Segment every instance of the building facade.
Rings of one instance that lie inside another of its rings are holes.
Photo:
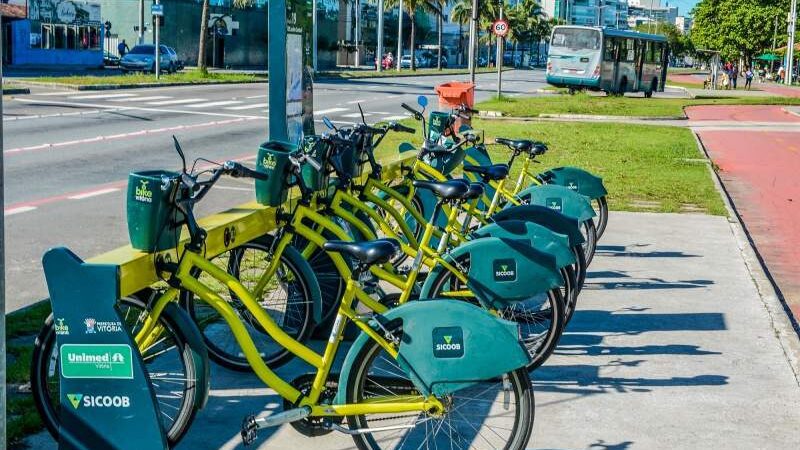
[[[566,24],[588,26],[601,26],[613,28],[626,29],[628,22],[628,4],[626,0],[544,0],[542,5],[545,12],[549,17],[557,19]]]

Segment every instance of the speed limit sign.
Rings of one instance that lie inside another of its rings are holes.
[[[499,37],[504,37],[508,34],[509,30],[509,24],[506,20],[502,19],[497,19],[492,25],[491,29],[494,34]]]

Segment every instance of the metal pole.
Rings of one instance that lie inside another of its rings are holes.
[[[138,40],[137,44],[144,44],[144,0],[139,0],[139,21]]]
[[[377,40],[376,58],[377,64],[377,71],[380,72],[382,71],[383,50],[383,43],[384,35],[383,37],[384,15],[384,0],[378,0],[378,7]]]
[[[400,0],[399,6],[398,27],[398,41],[397,48],[396,63],[397,71],[401,71],[401,64],[403,44],[402,40],[403,22],[403,0]]]
[[[156,80],[160,80],[160,25],[160,16],[154,16],[153,19],[154,26],[155,46],[155,74]],[[155,4],[160,4],[160,0],[155,0]]]
[[[6,311],[5,296],[5,263],[4,240],[4,217],[0,216],[0,423],[4,424],[0,428],[0,447],[5,446],[6,440],[6,384],[6,346],[5,315]],[[0,204],[4,204],[4,180],[3,157],[3,128],[2,119],[3,113],[2,78],[2,58],[0,55]],[[3,26],[2,17],[0,14],[0,53],[2,53],[3,41]]]
[[[470,26],[469,33],[469,53],[468,51],[469,59],[468,64],[471,82],[475,84],[476,60],[475,52],[477,43],[477,30],[478,10],[479,0],[472,0],[472,5]]]
[[[774,27],[773,40],[771,54],[774,55],[775,53],[776,45],[777,33],[778,21],[779,17],[777,14],[775,17]],[[770,73],[774,71],[774,60],[770,62]]]
[[[354,0],[355,6],[354,4],[355,24],[355,42],[356,46],[355,65],[357,69],[360,65],[360,48],[359,44],[360,36],[360,26],[361,22],[360,13],[360,0]]]
[[[317,0],[313,0],[312,5],[312,68],[315,73],[318,69],[317,62],[318,64],[318,58],[317,54],[318,50],[317,46],[318,44],[317,25]]]
[[[500,98],[502,94],[502,77],[503,53],[503,49],[504,37],[497,36],[497,52],[496,56],[497,74],[497,97]],[[499,19],[502,20],[503,18],[503,0],[499,0],[500,4],[499,13]]]
[[[786,71],[785,84],[791,85],[793,80],[794,64],[794,52],[796,32],[797,8],[797,0],[792,0],[789,25],[788,26],[788,40],[787,51],[788,61]]]
[[[602,8],[603,8],[602,4],[603,4],[602,0],[598,0],[597,13],[597,25],[598,27],[601,26],[602,14]]]

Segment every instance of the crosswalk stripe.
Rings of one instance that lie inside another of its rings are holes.
[[[189,108],[207,108],[219,106],[238,104],[243,103],[240,101],[230,100],[228,101],[219,101],[204,103],[188,105]]]
[[[247,105],[237,106],[226,107],[225,109],[230,110],[241,110],[254,109],[267,107],[270,105],[267,103],[260,103],[256,104],[251,104]]]
[[[382,120],[393,121],[406,119],[410,116],[398,115],[393,116],[383,117]]]
[[[32,211],[38,209],[34,206],[19,206],[21,207],[17,207],[4,210],[4,216],[8,216],[21,213]]]
[[[208,99],[198,98],[191,98],[189,99],[185,99],[169,100],[163,101],[149,102],[146,104],[155,106],[174,105],[184,104],[191,103],[204,102]]]
[[[132,97],[136,94],[124,94],[126,93],[110,94],[107,93],[103,94],[81,95],[75,96],[71,96],[67,98],[74,100],[95,99],[107,99],[127,97]]]
[[[349,110],[346,108],[329,108],[331,109],[326,109],[322,110],[314,111],[314,115],[321,115],[338,112],[345,111]]]
[[[150,96],[148,97],[134,97],[114,99],[110,101],[117,102],[126,102],[145,101],[160,100],[173,98],[169,96]]]
[[[346,118],[360,118],[362,114],[358,113],[349,113],[351,114],[347,114],[341,115],[341,117]],[[364,117],[368,117],[372,115],[373,114],[368,113],[364,113]]]

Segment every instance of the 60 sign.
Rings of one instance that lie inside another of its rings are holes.
[[[493,34],[499,37],[504,37],[508,34],[509,30],[509,23],[505,20],[499,19],[492,23],[491,27]]]

